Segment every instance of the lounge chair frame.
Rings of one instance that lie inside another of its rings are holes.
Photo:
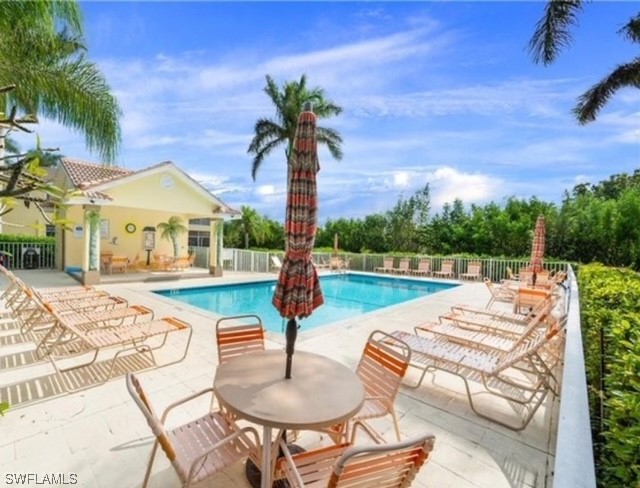
[[[148,322],[114,326],[105,326],[86,329],[69,322],[62,316],[54,311],[50,311],[56,321],[36,347],[36,356],[48,358],[66,391],[70,392],[80,390],[87,387],[77,387],[69,381],[64,373],[88,367],[95,363],[100,352],[114,348],[120,348],[109,360],[109,365],[104,379],[97,383],[104,383],[112,377],[119,359],[123,355],[136,352],[148,357],[151,364],[156,365],[154,352],[165,345],[169,333],[182,330],[188,330],[188,336],[182,357],[163,365],[179,363],[186,357],[192,336],[192,329],[190,325],[174,317],[166,317]],[[82,357],[89,356],[87,360],[63,368],[58,362]],[[155,345],[149,344],[149,340],[153,338],[156,343],[159,336],[162,342]],[[68,351],[72,343],[75,350]]]
[[[477,349],[442,339],[429,339],[402,331],[395,331],[392,335],[404,341],[412,348],[412,366],[421,372],[418,382],[406,386],[417,388],[421,385],[427,372],[435,370],[440,370],[458,376],[463,380],[470,408],[477,415],[515,431],[520,431],[525,429],[543,402],[549,391],[557,392],[559,387],[552,384],[550,380],[556,380],[551,371],[541,356],[541,352],[550,341],[559,337],[560,327],[554,327],[550,330],[537,329],[531,336],[528,341],[524,341],[510,352],[502,353]],[[519,423],[509,423],[481,410],[475,405],[469,383],[470,377],[479,375],[486,392],[519,405],[528,411]],[[525,373],[531,377],[530,382],[518,381],[503,375],[510,367]]]

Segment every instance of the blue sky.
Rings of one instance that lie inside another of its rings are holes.
[[[526,46],[545,5],[539,2],[356,2],[252,2],[248,3],[82,2],[90,57],[100,65],[122,107],[123,146],[118,165],[137,170],[170,159],[233,207],[247,205],[272,218],[283,219],[285,202],[285,148],[276,150],[264,163],[255,182],[250,177],[251,156],[246,153],[256,119],[275,113],[263,89],[267,73],[280,83],[307,75],[310,86],[320,86],[344,111],[340,116],[319,122],[342,133],[344,158],[336,163],[323,148],[320,153],[321,170],[318,176],[320,219],[361,216],[390,209],[401,195],[407,197],[429,182],[434,210],[459,196],[466,204],[504,201],[510,195],[559,202],[564,191],[583,181],[592,182],[640,167],[640,90],[621,90],[593,124],[579,127],[570,113],[577,96],[619,64],[637,56],[637,48],[616,32],[639,9],[635,3],[594,2],[586,5],[572,44],[550,68],[532,64]],[[99,157],[86,151],[81,137],[45,120],[38,129],[46,146],[58,146],[64,154],[97,162]]]

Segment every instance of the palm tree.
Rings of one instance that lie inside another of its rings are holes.
[[[267,74],[265,91],[275,106],[276,110],[276,119],[261,118],[256,122],[254,130],[255,134],[250,144],[247,152],[255,155],[252,164],[252,176],[254,180],[265,158],[276,148],[285,144],[285,157],[288,162],[293,145],[298,118],[305,103],[310,102],[317,117],[324,118],[338,115],[342,112],[342,108],[326,98],[324,90],[320,88],[307,89],[307,75],[302,75],[299,81],[287,82],[280,88],[271,77]],[[326,144],[332,156],[338,161],[343,157],[341,148],[342,138],[336,130],[317,126],[317,140],[319,144]]]
[[[38,115],[46,116],[84,134],[88,149],[98,151],[106,162],[114,162],[120,142],[119,106],[106,81],[96,65],[85,57],[85,48],[83,44],[82,19],[79,4],[75,1],[37,0],[14,0],[0,3],[0,87],[14,84],[16,89],[4,95],[4,99],[0,99],[0,112],[7,114],[16,107],[28,114],[26,119],[36,123]]]
[[[250,237],[254,239],[258,245],[263,244],[268,237],[269,233],[268,223],[262,218],[259,215],[255,210],[247,206],[241,206],[241,218],[240,220],[244,235],[245,249],[249,248]]]
[[[577,19],[584,2],[580,0],[548,0],[543,17],[538,21],[535,31],[529,44],[529,48],[534,62],[538,63],[542,62],[545,66],[554,62],[561,50],[569,45],[572,41],[571,28],[577,24]],[[632,61],[618,65],[612,72],[579,96],[578,102],[572,111],[580,124],[586,124],[595,120],[599,111],[619,89],[626,87],[640,88],[640,57],[636,57]],[[640,43],[640,13],[628,21],[618,32],[632,42]]]
[[[172,216],[165,222],[159,223],[157,227],[162,231],[160,237],[171,241],[173,245],[174,255],[177,259],[179,252],[178,241],[178,237],[189,230],[183,223],[182,219],[178,216]]]

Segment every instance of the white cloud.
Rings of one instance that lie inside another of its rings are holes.
[[[483,174],[473,173],[466,173],[450,167],[442,167],[427,176],[430,186],[430,190],[432,205],[434,207],[442,207],[443,203],[451,202],[457,198],[461,199],[465,204],[489,201],[496,198],[501,184],[500,180]]]
[[[410,181],[410,177],[408,172],[404,171],[402,171],[394,173],[393,178],[393,182],[394,186],[404,188],[409,186]]]

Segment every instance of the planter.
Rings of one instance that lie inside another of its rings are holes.
[[[88,286],[98,284],[100,283],[100,272],[98,271],[83,271],[82,274],[82,282],[83,284]]]

